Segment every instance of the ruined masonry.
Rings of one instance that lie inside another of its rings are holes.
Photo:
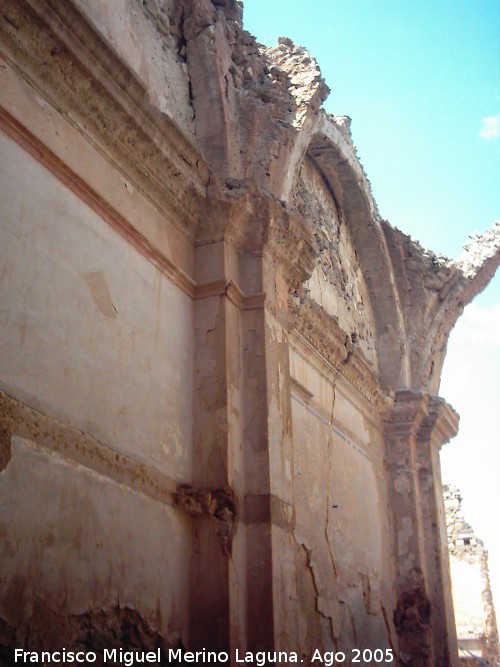
[[[489,576],[488,553],[483,543],[475,534],[472,528],[465,520],[462,510],[462,497],[456,486],[444,485],[444,495],[453,595],[459,650],[463,663],[473,666],[481,663],[475,659],[475,655],[491,665],[500,665],[500,648],[497,624]]]
[[[438,394],[448,335],[466,304],[487,285],[500,261],[500,224],[470,243],[458,261],[437,256],[381,219],[351,139],[348,118],[328,115],[321,106],[329,91],[312,56],[286,38],[273,48],[262,47],[242,26],[241,4],[227,0],[2,0],[0,15],[1,332],[0,359],[0,660],[10,665],[11,649],[108,648],[177,648],[239,651],[294,651],[307,666],[315,649],[350,652],[353,648],[392,651],[397,665],[458,666],[438,450],[457,432],[458,415]]]

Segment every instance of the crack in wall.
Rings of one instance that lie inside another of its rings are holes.
[[[312,562],[312,549],[308,549],[304,543],[298,544],[304,551],[306,555],[306,561],[307,569],[310,574],[316,599],[316,612],[328,622],[331,634],[331,638],[337,651],[338,648],[338,639],[335,635],[333,621],[332,617],[324,613],[320,608],[319,602],[321,598],[314,571],[314,566]]]
[[[381,602],[381,609],[384,622],[386,628],[388,641],[391,648],[395,656],[397,654],[396,653],[394,645],[392,641],[392,635],[389,622],[389,618],[388,618],[386,610],[383,604]]]
[[[328,531],[329,523],[330,509],[334,509],[331,506],[331,488],[330,484],[333,470],[333,442],[331,428],[333,424],[334,416],[334,409],[336,398],[336,385],[339,374],[338,371],[332,382],[332,389],[333,393],[328,436],[328,440],[327,453],[329,461],[326,505],[326,518],[324,534],[325,534],[326,542],[330,556],[335,577],[336,579],[338,575],[333,552],[333,548],[330,539]]]

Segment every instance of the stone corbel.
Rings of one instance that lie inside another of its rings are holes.
[[[195,517],[209,516],[217,521],[217,534],[222,550],[226,555],[230,555],[232,551],[232,542],[237,523],[238,514],[236,497],[231,489],[217,488],[213,487],[205,488],[198,488],[183,483],[178,488],[174,496],[173,503],[175,507]]]
[[[303,302],[296,296],[290,294],[289,301],[289,332],[295,332],[309,344],[336,374],[340,374],[365,400],[369,405],[377,410],[377,415],[385,413],[394,400],[392,392],[380,382],[378,377],[360,349],[356,348],[353,344],[351,338],[340,326],[336,318],[328,314],[322,306],[310,299]]]
[[[428,406],[428,412],[422,423],[419,435],[419,440],[425,440],[430,442],[432,446],[439,449],[457,435],[459,426],[459,415],[443,398],[437,397],[431,397]]]

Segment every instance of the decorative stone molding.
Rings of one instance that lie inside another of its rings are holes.
[[[303,282],[309,278],[315,266],[316,256],[312,235],[312,231],[307,222],[299,213],[282,208],[277,211],[277,215],[272,216],[267,235],[265,250],[269,255],[271,266],[281,267],[282,272],[292,290],[297,288],[299,284]]]
[[[52,452],[72,462],[99,474],[151,499],[190,513],[196,513],[188,503],[178,502],[179,489],[188,489],[188,485],[180,485],[151,466],[142,463],[116,451],[80,430],[41,413],[0,391],[0,466],[7,467],[11,456],[11,442],[13,438],[18,437],[36,446]],[[214,490],[212,496],[217,499],[220,495],[219,491]],[[221,514],[222,510],[217,509],[213,512]]]
[[[301,215],[273,197],[266,191],[258,187],[254,181],[229,179],[224,183],[213,177],[208,191],[210,208],[203,214],[196,236],[196,245],[204,245],[225,239],[239,254],[267,255],[272,265],[281,272],[292,289],[312,275],[316,258],[312,229]]]
[[[387,417],[385,421],[386,427],[386,433],[392,438],[401,438],[416,437],[427,414],[430,397],[425,393],[404,389],[396,392],[396,400],[392,412]]]
[[[193,516],[211,516],[217,521],[217,533],[223,553],[230,556],[232,549],[232,542],[237,523],[238,515],[236,497],[232,490],[211,487],[201,489],[185,484],[179,485],[174,496],[174,506]]]
[[[263,494],[257,495],[253,494],[245,497],[243,522],[248,525],[257,524],[271,524],[276,526],[289,533],[293,533],[295,526],[295,515],[293,506],[285,502],[274,494]]]
[[[171,261],[149,240],[114,208],[27,129],[23,126],[8,112],[0,106],[0,129],[22,147],[45,167],[114,229],[173,282],[180,289],[189,296],[193,297],[195,293],[195,283],[182,269]]]
[[[406,340],[405,326],[401,311],[394,273],[376,204],[372,196],[370,184],[357,157],[355,148],[343,124],[335,117],[329,115],[322,111],[319,116],[307,153],[310,158],[322,174],[347,224],[368,289],[376,323],[377,354],[379,361],[380,377],[383,383],[390,386],[409,386],[408,377],[407,351],[402,342]]]
[[[312,300],[300,301],[297,297],[291,296],[289,311],[290,320],[289,325],[291,332],[295,331],[307,341],[310,345],[330,366],[334,371],[334,375],[341,375],[363,398],[372,407],[385,413],[393,401],[390,391],[382,385],[361,351],[354,346],[349,335],[341,329],[336,319],[330,315],[320,306]]]
[[[215,296],[226,296],[234,305],[243,310],[254,310],[264,308],[266,301],[266,294],[262,292],[251,294],[245,294],[241,289],[237,283],[232,280],[228,282],[222,279],[197,284],[194,290],[193,299],[198,300]]]
[[[199,207],[204,200],[209,174],[208,169],[197,150],[169,118],[150,106],[143,87],[72,4],[61,0],[5,0],[2,4],[2,17],[0,21],[0,49],[6,59],[56,109],[73,124],[138,188],[185,233],[192,237],[199,220]]]

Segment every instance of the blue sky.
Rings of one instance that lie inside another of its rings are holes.
[[[500,144],[500,2],[495,0],[309,0],[246,0],[244,7],[244,26],[265,45],[275,45],[279,36],[287,36],[308,49],[318,62],[331,93],[324,106],[329,112],[351,116],[353,138],[370,181],[381,215],[434,251],[457,258],[470,232],[483,231],[499,218]],[[491,304],[500,300],[500,281],[498,277],[481,298],[481,302]]]
[[[332,92],[324,105],[329,112],[351,116],[353,138],[370,181],[382,216],[433,250],[457,259],[470,233],[487,229],[500,215],[500,0],[272,0],[246,0],[244,11],[245,27],[266,45],[276,44],[278,36],[287,36],[308,49],[316,59]],[[500,450],[498,420],[500,407],[500,274],[467,310],[451,334],[440,392],[461,414],[461,433],[442,450],[443,479],[460,487],[464,497],[464,513],[490,551],[490,564],[498,615],[500,604],[500,536],[497,511],[500,506]]]

